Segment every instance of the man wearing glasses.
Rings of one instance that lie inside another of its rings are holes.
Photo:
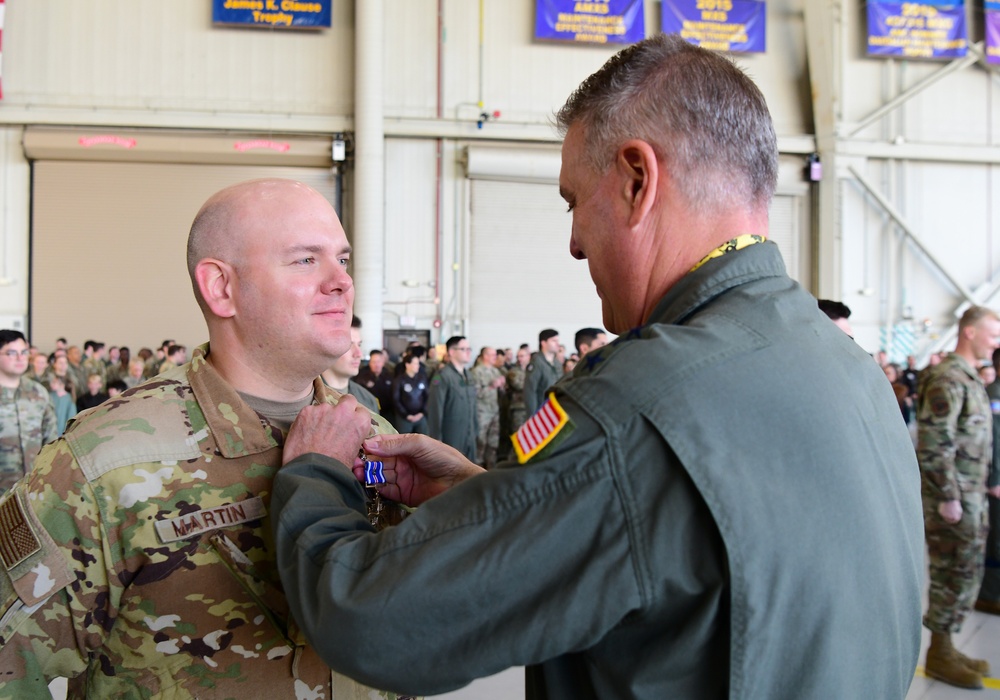
[[[58,436],[55,414],[46,389],[39,383],[25,376],[28,366],[29,347],[22,333],[16,330],[0,329],[0,494],[4,493],[22,476],[32,468],[36,456],[42,446]]]
[[[478,424],[476,405],[476,387],[471,381],[466,369],[471,357],[471,345],[465,336],[453,336],[446,341],[447,360],[434,375],[429,388],[427,410],[429,435],[455,448],[471,461],[475,461]]]

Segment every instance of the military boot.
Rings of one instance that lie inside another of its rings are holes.
[[[952,644],[950,634],[944,633],[931,633],[931,643],[926,655],[925,668],[926,675],[930,677],[958,687],[970,689],[979,689],[984,687],[982,673],[972,669],[964,663]]]
[[[951,653],[964,665],[971,670],[976,672],[984,676],[988,676],[990,672],[990,666],[987,660],[975,659],[967,656],[953,646],[951,642],[950,636],[946,636],[946,640],[942,644],[942,649],[946,648],[950,648]]]

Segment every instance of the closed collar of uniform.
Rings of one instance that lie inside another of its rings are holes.
[[[765,236],[752,234],[743,234],[728,241],[712,251],[698,262],[689,272],[693,272],[699,268],[710,260],[767,240]]]
[[[211,351],[207,342],[195,349],[187,373],[192,390],[221,453],[226,458],[235,458],[260,453],[280,446],[272,437],[271,432],[255,411],[251,409],[235,390],[206,360]]]

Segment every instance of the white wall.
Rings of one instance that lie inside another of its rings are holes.
[[[888,328],[903,323],[930,330],[917,339],[921,349],[943,341],[963,298],[945,278],[951,276],[969,290],[991,289],[1000,255],[993,195],[998,185],[991,162],[998,161],[998,83],[978,66],[956,72],[856,134],[849,134],[869,113],[940,69],[941,63],[875,59],[864,56],[864,7],[846,0],[771,0],[768,4],[767,53],[735,57],[760,84],[773,113],[785,157],[783,171],[795,174],[813,145],[814,93],[828,86],[836,95],[836,143],[825,171],[835,193],[819,211],[818,276],[807,281],[823,294],[839,296],[854,309],[859,341],[875,351]],[[25,125],[91,126],[95,129],[157,127],[214,133],[329,134],[353,129],[355,59],[353,2],[334,2],[331,30],[289,32],[211,27],[209,4],[187,0],[170,3],[121,3],[116,0],[24,2],[8,2],[4,35],[4,96],[0,106],[0,319],[29,314],[27,277],[29,169],[18,142]],[[467,271],[460,268],[470,236],[468,188],[461,156],[466,144],[487,142],[516,148],[558,143],[549,119],[573,88],[615,51],[615,47],[567,46],[532,41],[532,0],[365,0],[384,4],[383,54],[384,65],[385,211],[382,324],[395,329],[403,318],[425,328],[439,319],[448,332],[469,325]],[[821,30],[836,50],[836,67],[826,86],[808,71],[805,11],[830,13]],[[858,184],[848,165],[871,181],[919,236],[929,255],[900,240],[899,228]],[[646,3],[647,33],[658,28],[660,6]],[[351,230],[351,181],[348,169],[344,224]],[[480,112],[501,114],[477,129]]]

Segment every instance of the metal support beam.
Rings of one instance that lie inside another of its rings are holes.
[[[902,216],[888,200],[853,166],[847,166],[848,170],[856,180],[880,206],[883,210],[896,224],[903,233],[907,236],[911,243],[915,245],[969,304],[977,304],[974,294],[950,274],[946,268],[922,242]]]
[[[981,61],[983,56],[982,42],[970,45],[967,55],[951,62],[891,100],[887,102],[863,119],[848,133],[847,137],[853,136],[926,89],[953,73],[964,69]]]
[[[841,182],[836,175],[838,164],[838,145],[837,130],[842,118],[842,66],[845,53],[844,0],[808,0],[803,5],[806,50],[812,100],[813,128],[816,139],[816,150],[822,160],[825,176],[815,187],[813,202],[814,219],[813,228],[811,291],[821,297],[838,299],[842,297],[841,250],[838,216]]]

